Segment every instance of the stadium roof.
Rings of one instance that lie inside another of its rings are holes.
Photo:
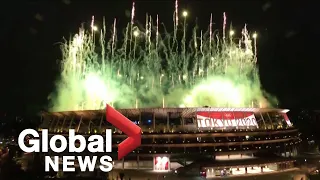
[[[182,117],[187,118],[194,117],[195,113],[200,111],[219,112],[273,112],[286,113],[290,110],[286,109],[263,108],[228,108],[206,107],[191,107],[189,108],[145,108],[123,109],[116,109],[125,116],[131,116],[129,117],[139,116],[140,113],[155,113],[157,117],[158,116],[162,116],[166,117],[168,112],[171,113],[177,113],[181,114]],[[92,118],[96,118],[104,116],[106,112],[104,108],[100,110],[90,110],[74,111],[52,112],[42,112],[41,111],[40,116],[45,117],[75,117]]]

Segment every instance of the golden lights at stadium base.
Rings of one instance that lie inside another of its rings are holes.
[[[213,168],[209,167],[204,168],[200,173],[203,177],[210,178],[218,177],[231,176],[235,176],[259,174],[263,174],[274,173],[278,171],[282,171],[279,165],[285,165],[289,167],[290,168],[294,167],[294,161],[285,161],[287,162],[275,163],[269,163],[263,164],[257,165],[259,164],[253,165],[240,166],[226,167],[217,167]]]
[[[236,175],[254,174],[268,173],[273,172],[278,170],[275,170],[277,165],[275,164],[267,164],[269,165],[261,166],[254,166],[235,168],[213,168],[207,168],[205,173],[207,178],[221,176],[226,176],[231,175],[238,176]]]

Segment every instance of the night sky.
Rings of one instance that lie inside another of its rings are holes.
[[[17,113],[34,113],[46,108],[48,95],[55,89],[54,83],[59,74],[59,61],[61,55],[58,43],[63,41],[63,37],[68,39],[70,35],[76,33],[82,23],[89,24],[94,14],[99,24],[104,16],[106,17],[107,25],[111,25],[114,17],[118,18],[119,28],[124,26],[130,19],[132,1],[128,0],[80,1],[75,2],[71,0],[55,1],[28,2],[22,3],[8,1],[1,5],[1,23],[0,34],[2,55],[1,60],[1,112],[11,111]],[[319,80],[320,75],[319,42],[319,21],[317,17],[318,11],[316,3],[301,1],[265,1],[225,0],[189,1],[185,0],[180,2],[180,12],[184,9],[189,11],[188,23],[194,23],[197,17],[199,26],[206,30],[209,23],[210,13],[214,15],[215,28],[222,28],[223,11],[227,13],[228,25],[232,22],[236,32],[240,32],[241,28],[246,23],[250,32],[258,31],[258,61],[263,88],[278,97],[281,107],[290,108],[318,108],[320,101],[320,91]],[[159,0],[155,1],[136,1],[136,19],[143,23],[147,12],[151,15],[159,14],[161,20],[170,28],[174,9],[174,1]]]

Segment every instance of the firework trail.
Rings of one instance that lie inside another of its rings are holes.
[[[178,8],[178,2],[176,0],[174,18],[174,32],[172,36],[169,32],[159,33],[159,16],[157,15],[154,22],[152,17],[147,15],[144,29],[139,29],[135,24],[135,5],[133,1],[131,19],[126,28],[122,40],[117,39],[117,20],[114,19],[110,36],[107,35],[107,31],[104,24],[100,32],[94,29],[94,18],[92,16],[91,31],[87,31],[83,28],[69,41],[63,44],[62,48],[63,52],[61,78],[57,83],[57,89],[52,95],[52,111],[58,111],[93,109],[103,109],[107,102],[118,108],[165,107],[194,107],[201,106],[224,107],[255,107],[272,105],[274,99],[262,90],[256,65],[257,58],[256,41],[256,33],[252,37],[244,26],[239,39],[232,33],[227,39],[226,14],[224,14],[222,42],[219,37],[218,31],[213,31],[211,13],[208,31],[199,30],[196,26],[192,32],[192,38],[186,38],[187,15],[184,11],[182,27],[179,25]],[[184,32],[180,37],[179,27]],[[99,41],[95,42],[95,36],[99,37]]]

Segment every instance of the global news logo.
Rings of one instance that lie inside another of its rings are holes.
[[[41,138],[37,131],[32,129],[24,129],[19,135],[18,140],[18,144],[21,149],[22,150],[27,153],[48,153],[49,151],[56,153],[56,154],[65,153],[71,154],[82,153],[86,151],[91,152],[93,156],[52,156],[45,155],[45,171],[49,173],[50,168],[56,172],[60,171],[67,172],[75,172],[75,162],[78,162],[79,167],[82,172],[88,171],[93,172],[97,165],[102,172],[109,172],[113,169],[112,158],[110,155],[95,156],[94,153],[112,153],[112,129],[106,129],[104,138],[102,135],[90,135],[87,139],[83,136],[75,133],[75,129],[69,129],[68,138],[62,135],[53,135],[49,140],[49,134],[47,129],[42,129],[41,134]],[[118,145],[118,160],[122,159],[125,156],[141,145],[141,128],[114,109],[107,104],[106,111],[106,120],[129,137]],[[33,137],[26,142],[25,139],[29,136]],[[60,169],[60,159],[62,159],[62,169]]]

